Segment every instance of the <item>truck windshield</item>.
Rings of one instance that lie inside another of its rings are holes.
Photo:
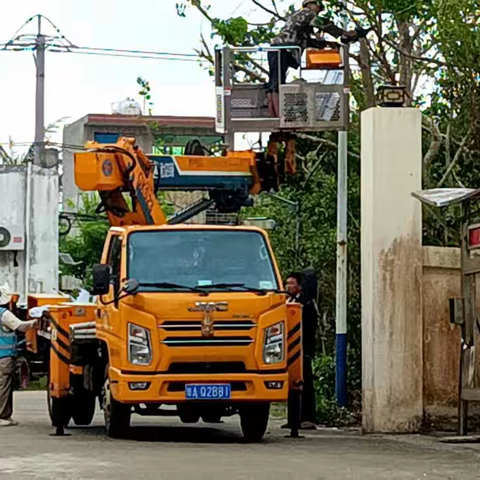
[[[181,287],[174,288],[158,286],[167,283],[185,287],[186,292],[190,288],[203,287],[211,292],[218,286],[218,290],[226,290],[245,291],[245,289],[278,290],[278,283],[270,254],[264,237],[259,233],[249,231],[192,230],[188,231],[157,231],[137,232],[130,235],[128,245],[128,277],[136,279],[140,283],[142,291],[161,291],[182,290]]]

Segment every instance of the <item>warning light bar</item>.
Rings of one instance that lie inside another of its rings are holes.
[[[480,249],[480,225],[473,225],[469,227],[468,238],[469,243],[468,245],[470,250]]]

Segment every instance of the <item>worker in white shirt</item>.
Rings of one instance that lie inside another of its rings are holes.
[[[19,424],[12,419],[13,407],[13,383],[16,365],[17,345],[17,332],[21,333],[33,328],[37,325],[37,320],[25,322],[18,319],[10,310],[10,306],[12,297],[7,286],[0,286],[0,427],[14,426]]]

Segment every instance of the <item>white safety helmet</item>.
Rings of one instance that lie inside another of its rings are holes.
[[[9,304],[12,298],[9,287],[8,285],[1,285],[0,288],[0,306],[4,305]]]

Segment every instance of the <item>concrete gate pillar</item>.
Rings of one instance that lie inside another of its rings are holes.
[[[362,159],[361,186],[362,228],[362,300],[363,390],[363,427],[365,432],[415,432],[421,425],[423,413],[422,304],[421,278],[422,274],[422,227],[421,204],[410,195],[422,188],[422,147],[421,112],[412,108],[374,108],[362,113]]]

